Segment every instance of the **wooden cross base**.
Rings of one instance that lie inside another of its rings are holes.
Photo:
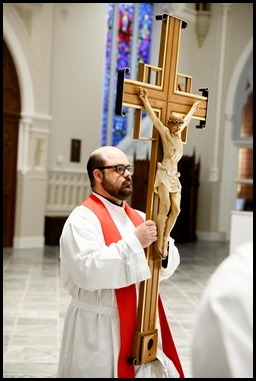
[[[140,332],[136,331],[134,332],[131,357],[128,361],[134,365],[144,364],[145,363],[150,362],[156,359],[157,346],[158,340],[158,333],[156,328],[155,330],[154,330],[150,332]]]

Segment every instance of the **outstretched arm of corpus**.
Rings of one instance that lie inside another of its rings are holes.
[[[139,94],[138,94],[143,103],[148,115],[150,118],[153,124],[155,124],[155,123],[158,119],[156,115],[149,102],[148,98],[148,94],[147,90],[141,87],[139,89]]]
[[[200,104],[200,101],[195,101],[188,113],[184,118],[184,123],[182,124],[181,129],[185,128],[190,123],[191,119],[194,114],[198,109]]]

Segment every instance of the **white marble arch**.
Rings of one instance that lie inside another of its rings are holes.
[[[3,37],[11,53],[16,69],[20,88],[21,102],[21,115],[19,123],[18,153],[17,168],[17,182],[16,201],[15,220],[14,243],[14,248],[35,247],[43,247],[44,243],[44,213],[47,183],[47,155],[51,116],[43,114],[35,113],[36,107],[35,90],[33,86],[33,80],[32,75],[35,71],[34,64],[29,43],[30,39],[28,24],[22,22],[18,12],[12,4],[3,4]],[[34,4],[28,5],[30,13],[40,11],[40,6]],[[33,234],[27,231],[27,226],[33,226]]]

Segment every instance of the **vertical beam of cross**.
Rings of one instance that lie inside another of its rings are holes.
[[[206,119],[208,100],[208,88],[200,89],[202,95],[192,94],[192,77],[177,72],[181,29],[187,26],[186,22],[169,15],[164,14],[155,17],[162,22],[158,66],[140,63],[138,73],[138,80],[125,79],[125,73],[129,72],[128,68],[121,69],[118,73],[116,104],[116,114],[126,116],[122,106],[135,108],[134,130],[133,135],[134,139],[151,140],[151,149],[147,197],[146,218],[156,220],[159,202],[158,195],[154,193],[154,182],[157,162],[161,161],[162,153],[161,138],[154,127],[151,136],[142,138],[140,128],[143,105],[138,95],[140,86],[146,88],[148,93],[148,99],[152,107],[163,124],[166,125],[168,117],[174,112],[186,115],[194,102],[200,100],[200,106],[192,118],[199,120],[199,128],[203,128]],[[151,279],[140,283],[140,289],[138,313],[136,330],[134,334],[133,347],[131,356],[133,363],[138,364],[153,361],[156,357],[158,335],[156,325],[159,284],[159,273],[161,266],[161,259],[152,244],[145,251],[151,273]],[[183,143],[187,142],[187,128],[184,128],[182,136]]]

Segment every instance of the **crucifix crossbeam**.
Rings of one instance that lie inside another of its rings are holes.
[[[181,114],[186,114],[189,109],[196,100],[200,100],[200,107],[193,118],[200,120],[199,128],[203,128],[206,117],[208,97],[208,89],[200,89],[203,95],[191,94],[192,86],[192,77],[177,72],[177,68],[181,28],[186,28],[187,24],[183,21],[165,14],[160,16],[156,16],[156,20],[162,20],[162,27],[159,58],[159,63],[157,67],[147,64],[139,63],[138,76],[138,81],[124,78],[125,73],[129,72],[128,68],[118,70],[118,76],[116,105],[115,114],[125,116],[122,106],[131,107],[136,109],[134,133],[134,138],[140,139],[140,130],[141,114],[143,106],[138,96],[139,87],[143,87],[147,88],[149,102],[154,109],[159,112],[161,121],[166,125],[168,117],[172,112],[177,112]],[[186,129],[183,136],[183,141],[186,142],[187,136]]]
[[[192,77],[177,72],[181,29],[187,26],[186,22],[166,14],[156,16],[156,19],[162,21],[158,66],[140,63],[138,70],[138,80],[125,79],[125,74],[129,72],[129,68],[119,69],[118,74],[115,114],[125,116],[124,107],[130,107],[135,109],[134,129],[133,134],[134,139],[147,140],[152,141],[151,148],[147,197],[146,218],[156,220],[158,210],[159,200],[153,189],[157,162],[161,161],[162,151],[161,140],[155,127],[150,137],[142,137],[140,132],[143,105],[138,95],[140,87],[146,88],[149,102],[161,121],[165,126],[171,113],[175,112],[185,116],[195,101],[200,101],[200,107],[191,118],[199,120],[198,128],[204,128],[206,119],[208,100],[208,88],[198,89],[203,93],[200,95],[192,93]],[[157,308],[159,285],[159,273],[162,261],[152,244],[145,251],[149,266],[151,270],[151,279],[140,283],[139,307],[136,330],[134,334],[131,360],[136,364],[153,361],[156,357],[158,334],[156,327]],[[187,126],[182,133],[182,140],[185,144],[187,140]]]

